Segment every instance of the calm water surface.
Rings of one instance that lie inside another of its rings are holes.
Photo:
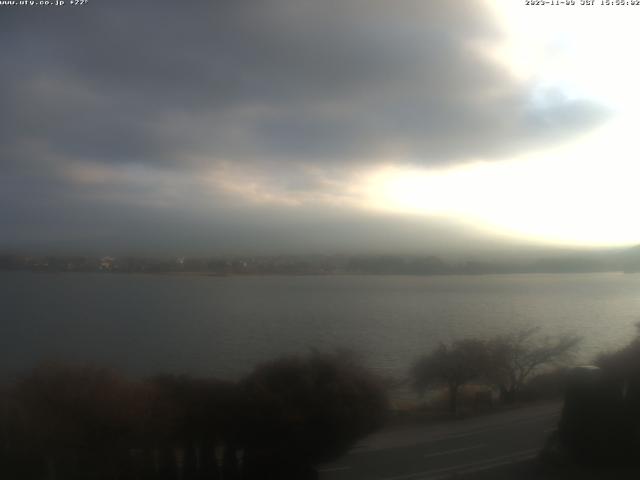
[[[311,347],[326,351],[338,347],[358,351],[372,368],[402,377],[414,359],[440,342],[466,336],[486,337],[526,325],[540,325],[547,333],[577,333],[584,338],[580,355],[584,362],[600,351],[625,344],[635,332],[634,324],[640,320],[640,275],[598,274],[462,276],[395,276],[221,277],[90,274],[43,274],[0,272],[0,368],[4,373],[21,370],[44,360],[82,360],[112,366],[138,376],[163,371],[234,378],[248,371],[256,363],[283,353],[307,352]]]

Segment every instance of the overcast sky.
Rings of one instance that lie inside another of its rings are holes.
[[[634,61],[640,35],[635,32],[640,8],[524,7],[524,2],[467,0],[243,0],[137,1],[91,0],[83,7],[0,7],[0,223],[0,249],[173,253],[456,253],[508,245],[613,246],[640,243],[637,138],[640,75]]]

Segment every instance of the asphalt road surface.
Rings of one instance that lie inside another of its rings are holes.
[[[320,480],[428,480],[445,479],[458,474],[468,474],[528,460],[536,456],[550,433],[555,429],[560,416],[561,402],[538,405],[464,420],[460,420],[434,425],[415,426],[384,430],[365,439],[349,453],[336,462],[319,466]]]

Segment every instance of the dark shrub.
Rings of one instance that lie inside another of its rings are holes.
[[[570,372],[562,415],[559,426],[559,437],[574,459],[586,464],[619,465],[629,459],[630,433],[625,417],[623,393],[596,367],[579,367]]]
[[[520,396],[520,400],[527,401],[560,399],[564,396],[567,386],[570,368],[559,368],[538,374],[529,380],[522,389]]]
[[[201,442],[212,444],[231,435],[233,426],[233,412],[237,404],[235,384],[214,379],[196,379],[186,376],[161,375],[154,378],[148,382],[150,393],[148,402],[149,410],[146,427],[149,437],[172,443],[182,444]]]
[[[596,362],[601,367],[604,376],[613,389],[618,392],[622,399],[620,411],[623,416],[623,420],[628,430],[629,442],[628,448],[636,452],[640,450],[640,338],[636,338],[627,346],[613,353],[600,355]]]
[[[11,400],[13,412],[13,433],[17,449],[31,464],[40,462],[41,468],[47,470],[51,477],[58,472],[69,479],[75,473],[94,469],[107,476],[124,468],[128,454],[127,450],[134,428],[135,419],[141,416],[145,405],[138,401],[136,385],[125,380],[108,369],[89,367],[73,367],[62,365],[47,365],[36,369],[16,383],[11,393]]]
[[[386,394],[379,381],[346,354],[321,354],[315,353],[305,357],[294,356],[283,358],[260,366],[244,381],[243,390],[247,397],[246,442],[249,457],[276,459],[298,465],[313,464],[333,458],[343,453],[360,437],[373,431],[381,425],[387,412],[387,401]]]
[[[383,420],[387,406],[385,392],[375,378],[346,355],[314,355],[284,358],[259,367],[239,385],[212,379],[196,379],[185,376],[162,375],[143,382],[131,382],[106,369],[52,365],[37,368],[0,394],[0,468],[12,478],[30,479],[62,478],[66,480],[120,478],[181,478],[185,480],[197,478],[296,479],[315,478],[314,463],[343,453],[359,437],[375,429]]]
[[[600,355],[596,361],[597,366],[575,369],[571,374],[565,400],[559,432],[560,439],[574,458],[583,463],[607,465],[618,465],[638,462],[636,453],[640,447],[640,340],[636,339],[627,346],[617,351]]]
[[[139,444],[144,451],[152,453],[153,470],[167,476],[187,478],[198,478],[202,476],[210,476],[219,469],[215,455],[216,447],[224,446],[225,452],[230,453],[235,449],[235,439],[238,435],[237,412],[239,403],[234,384],[214,379],[195,379],[188,376],[160,375],[145,383],[148,390],[147,411],[144,421],[139,424]]]

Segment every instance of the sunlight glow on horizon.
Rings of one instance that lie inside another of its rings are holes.
[[[634,46],[640,42],[640,33],[634,29],[640,11],[575,8],[535,8],[507,0],[489,2],[508,34],[506,43],[486,51],[496,60],[509,67],[514,76],[535,86],[556,89],[569,98],[585,99],[597,102],[613,110],[615,114],[606,125],[568,144],[545,151],[527,152],[509,160],[480,162],[444,169],[385,167],[370,176],[372,205],[382,210],[451,218],[468,223],[490,232],[548,243],[579,246],[620,246],[640,243],[640,225],[636,220],[640,197],[640,170],[637,126],[640,122],[640,71],[632,60]]]

